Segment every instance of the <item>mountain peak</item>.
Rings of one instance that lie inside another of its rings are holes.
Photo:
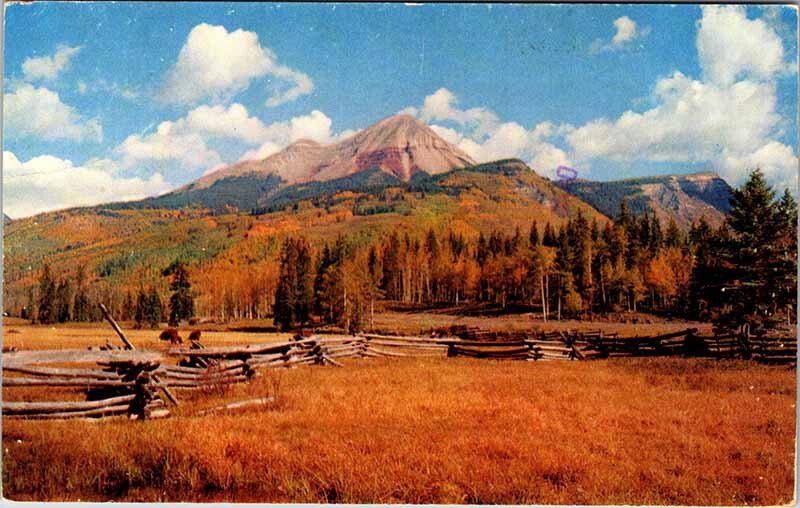
[[[244,162],[223,168],[200,179],[193,185],[198,188],[208,187],[220,179],[251,174],[260,175],[275,174],[289,184],[333,180],[371,169],[378,169],[407,182],[417,172],[436,174],[475,163],[468,155],[439,136],[427,125],[411,115],[399,114],[384,118],[375,124],[338,143],[326,145],[307,139],[299,139],[281,151],[262,160]]]
[[[302,138],[295,141],[288,146],[287,145],[287,149],[292,148],[301,148],[310,146],[315,147],[322,146],[321,144],[311,139],[307,138]]]

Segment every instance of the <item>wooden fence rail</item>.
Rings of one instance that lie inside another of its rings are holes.
[[[795,337],[751,337],[740,335],[699,336],[693,328],[650,337],[622,337],[600,331],[500,332],[484,332],[473,329],[457,329],[458,336],[416,337],[379,334],[323,337],[316,335],[283,342],[248,346],[206,347],[194,340],[189,347],[168,349],[166,358],[178,359],[178,365],[166,364],[162,353],[134,349],[119,327],[114,327],[129,349],[30,351],[6,352],[3,356],[3,385],[7,387],[53,386],[86,389],[87,401],[48,401],[36,402],[2,401],[3,416],[33,419],[93,418],[114,415],[126,415],[132,419],[158,418],[170,415],[165,403],[179,404],[171,389],[199,389],[248,382],[259,369],[316,365],[342,366],[340,359],[348,358],[466,357],[486,359],[532,361],[575,360],[632,356],[703,356],[717,358],[747,358],[766,363],[796,364],[797,342]],[[46,367],[40,364],[97,362],[97,368]]]

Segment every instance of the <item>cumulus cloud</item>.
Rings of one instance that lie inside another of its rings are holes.
[[[658,81],[653,92],[657,106],[642,113],[627,110],[615,121],[600,119],[592,121],[570,133],[567,138],[579,159],[604,158],[616,161],[628,162],[644,158],[656,161],[690,162],[710,159],[724,148],[738,152],[752,150],[759,146],[780,119],[775,111],[776,101],[774,85],[743,81],[726,88],[692,79],[676,71],[672,76]]]
[[[35,87],[30,84],[22,84],[13,91],[4,95],[4,129],[8,137],[15,138],[32,136],[47,140],[67,139],[77,141],[92,141],[101,142],[103,138],[103,129],[98,119],[84,119],[70,106],[63,103],[57,93],[44,87]]]
[[[51,56],[34,57],[28,58],[22,63],[22,68],[25,79],[29,81],[40,80],[53,80],[57,78],[60,73],[66,70],[70,67],[71,59],[81,51],[82,47],[79,46],[73,47],[65,45],[58,45],[55,53]]]
[[[440,88],[432,94],[425,97],[422,107],[417,112],[416,108],[406,108],[405,112],[411,114],[418,113],[421,119],[426,122],[435,121],[451,121],[471,130],[473,135],[479,137],[486,135],[497,127],[499,120],[495,113],[483,107],[477,107],[464,110],[457,107],[458,99],[448,88]]]
[[[313,90],[313,81],[305,74],[278,63],[276,55],[268,48],[262,46],[256,33],[239,29],[229,33],[224,27],[202,23],[192,29],[173,67],[168,72],[159,98],[167,102],[182,104],[192,104],[205,99],[210,99],[216,102],[223,102],[248,88],[253,80],[269,76],[275,88],[265,103],[270,107],[291,101]]]
[[[115,152],[122,156],[122,162],[124,166],[131,167],[142,161],[178,161],[182,166],[193,169],[212,166],[222,163],[222,158],[218,153],[207,146],[205,138],[200,133],[183,131],[178,123],[170,121],[166,121],[159,124],[155,132],[146,135],[136,134],[128,136],[122,143],[115,148]]]
[[[451,124],[447,126],[435,123],[430,125],[431,129],[448,142],[456,146],[480,163],[505,158],[522,158],[538,173],[547,176],[553,176],[558,165],[570,165],[570,158],[565,151],[551,143],[549,138],[560,135],[561,130],[549,122],[543,122],[529,129],[515,122],[502,122],[496,113],[485,107],[462,109],[458,107],[458,99],[455,94],[446,88],[441,88],[425,98],[421,107],[411,107],[404,109],[401,113],[415,115],[427,122],[436,121]]]
[[[307,115],[302,115],[285,122],[278,122],[271,124],[268,128],[268,134],[259,147],[249,150],[242,155],[239,160],[257,160],[265,158],[279,151],[291,143],[300,139],[309,139],[324,144],[334,142],[354,134],[352,130],[345,131],[338,135],[334,135],[331,129],[333,121],[321,111],[315,110]]]
[[[160,173],[155,173],[147,179],[119,177],[115,175],[116,163],[106,159],[95,159],[76,167],[71,161],[48,155],[35,157],[23,163],[11,151],[3,151],[3,205],[5,213],[14,218],[24,217],[48,211],[78,206],[89,206],[106,202],[133,200],[163,193],[171,189]]]
[[[340,139],[343,134],[353,134],[351,130],[336,136],[332,131],[332,120],[321,111],[315,110],[306,115],[297,116],[289,120],[266,125],[259,118],[252,116],[244,106],[237,102],[228,106],[216,105],[202,105],[188,112],[185,116],[173,121],[162,121],[154,132],[133,134],[127,137],[115,150],[125,167],[132,167],[143,161],[174,161],[190,171],[205,167],[206,173],[214,171],[224,164],[223,157],[209,145],[215,140],[233,141],[249,147],[238,160],[262,159],[279,151],[292,142],[304,138],[323,143],[329,143]]]
[[[740,77],[748,77],[752,79],[768,80],[788,67],[784,60],[784,49],[781,39],[774,29],[763,19],[747,19],[745,6],[712,6],[703,6],[703,15],[698,25],[697,48],[701,67],[705,80],[725,86],[732,84]]]
[[[613,22],[616,31],[615,34],[609,42],[599,39],[594,40],[590,47],[590,53],[595,54],[607,51],[620,50],[636,39],[640,39],[646,37],[650,31],[650,27],[639,28],[636,22],[627,16],[622,16]]]
[[[615,119],[596,119],[565,134],[577,160],[602,158],[620,162],[653,161],[691,163],[707,163],[733,184],[740,184],[754,167],[761,167],[772,184],[794,186],[797,180],[798,160],[792,148],[774,140],[780,133],[783,120],[777,110],[777,77],[786,67],[781,39],[769,24],[760,19],[748,20],[744,6],[704,6],[698,26],[697,47],[703,80],[694,79],[678,71],[657,81],[652,91],[651,98],[655,106],[643,112],[627,111]]]
[[[120,85],[115,81],[108,81],[104,79],[100,79],[92,83],[87,83],[81,80],[77,82],[77,90],[79,94],[95,93],[108,94],[128,100],[133,101],[139,98],[141,93],[131,86]]]

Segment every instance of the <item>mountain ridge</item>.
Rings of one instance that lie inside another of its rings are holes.
[[[607,181],[574,180],[559,182],[562,188],[591,205],[607,216],[616,216],[623,198],[627,200],[629,209],[637,215],[652,210],[662,222],[669,221],[671,217],[682,227],[687,228],[702,217],[713,226],[720,226],[730,208],[729,201],[732,195],[732,187],[716,173],[708,171],[694,173],[646,176]]]
[[[180,190],[208,187],[222,178],[247,174],[274,174],[289,184],[332,180],[348,176],[361,171],[377,168],[407,182],[416,172],[435,174],[459,167],[476,164],[471,157],[443,139],[424,123],[409,115],[394,115],[385,118],[365,129],[336,143],[323,144],[307,139],[299,139],[280,151],[261,160],[243,161],[227,166],[202,177]]]

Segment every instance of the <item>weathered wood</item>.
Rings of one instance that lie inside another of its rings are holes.
[[[3,365],[3,371],[14,372],[42,376],[95,378],[100,379],[120,379],[119,374],[107,372],[99,369],[45,368],[47,367],[21,366],[11,366]]]
[[[367,339],[381,339],[398,341],[417,342],[425,342],[437,344],[446,344],[454,342],[456,343],[461,341],[461,339],[455,338],[425,338],[406,336],[383,335],[377,334],[362,334],[361,336]]]
[[[249,399],[216,406],[202,410],[197,413],[197,416],[201,416],[217,412],[236,409],[240,409],[245,407],[258,406],[258,405],[265,406],[275,401],[273,397],[267,397],[265,398]]]
[[[118,335],[125,345],[127,349],[131,350],[135,350],[136,348],[124,334],[121,329],[117,324],[103,303],[99,303],[99,306],[105,318],[109,323],[114,330]]]
[[[128,413],[129,405],[125,404],[94,409],[83,411],[77,411],[57,413],[46,413],[19,415],[13,417],[30,420],[47,420],[62,419],[81,418],[99,416],[110,416]]]
[[[36,350],[20,351],[11,355],[3,355],[3,361],[4,367],[12,367],[39,364],[56,363],[67,363],[113,361],[160,361],[162,355],[158,352],[138,350],[137,351],[121,350],[112,351],[107,350],[61,349],[54,350]]]
[[[82,411],[118,405],[123,403],[132,401],[136,396],[131,394],[94,401],[60,402],[27,402],[3,401],[2,406],[3,415],[15,415],[45,413],[57,413],[77,411]]]
[[[393,357],[408,357],[409,355],[404,353],[394,352],[389,351],[376,347],[370,346],[367,350],[381,355]]]
[[[233,384],[247,381],[249,378],[243,374],[238,376],[232,376],[213,378],[206,380],[195,381],[187,380],[167,380],[155,385],[158,387],[174,387],[178,388],[193,387],[205,387],[224,384]]]
[[[446,344],[430,343],[418,343],[412,342],[392,341],[380,339],[375,339],[366,343],[367,346],[374,344],[376,345],[412,349],[437,349],[446,350],[447,346]]]
[[[210,347],[200,350],[195,350],[184,348],[173,348],[167,351],[167,354],[171,356],[179,356],[209,358],[225,357],[248,356],[285,351],[293,347],[300,345],[312,345],[317,343],[317,339],[312,338],[302,340],[278,343],[256,345],[238,346]]]
[[[90,387],[133,386],[134,382],[106,379],[80,378],[37,378],[15,377],[4,377],[2,381],[3,386],[61,386]]]
[[[153,373],[152,379],[155,384],[174,405],[178,407],[179,403],[177,399],[168,388],[166,384],[162,383],[157,375]]]
[[[335,366],[339,367],[343,367],[343,365],[326,354],[322,354],[322,358],[325,363],[329,363]]]

